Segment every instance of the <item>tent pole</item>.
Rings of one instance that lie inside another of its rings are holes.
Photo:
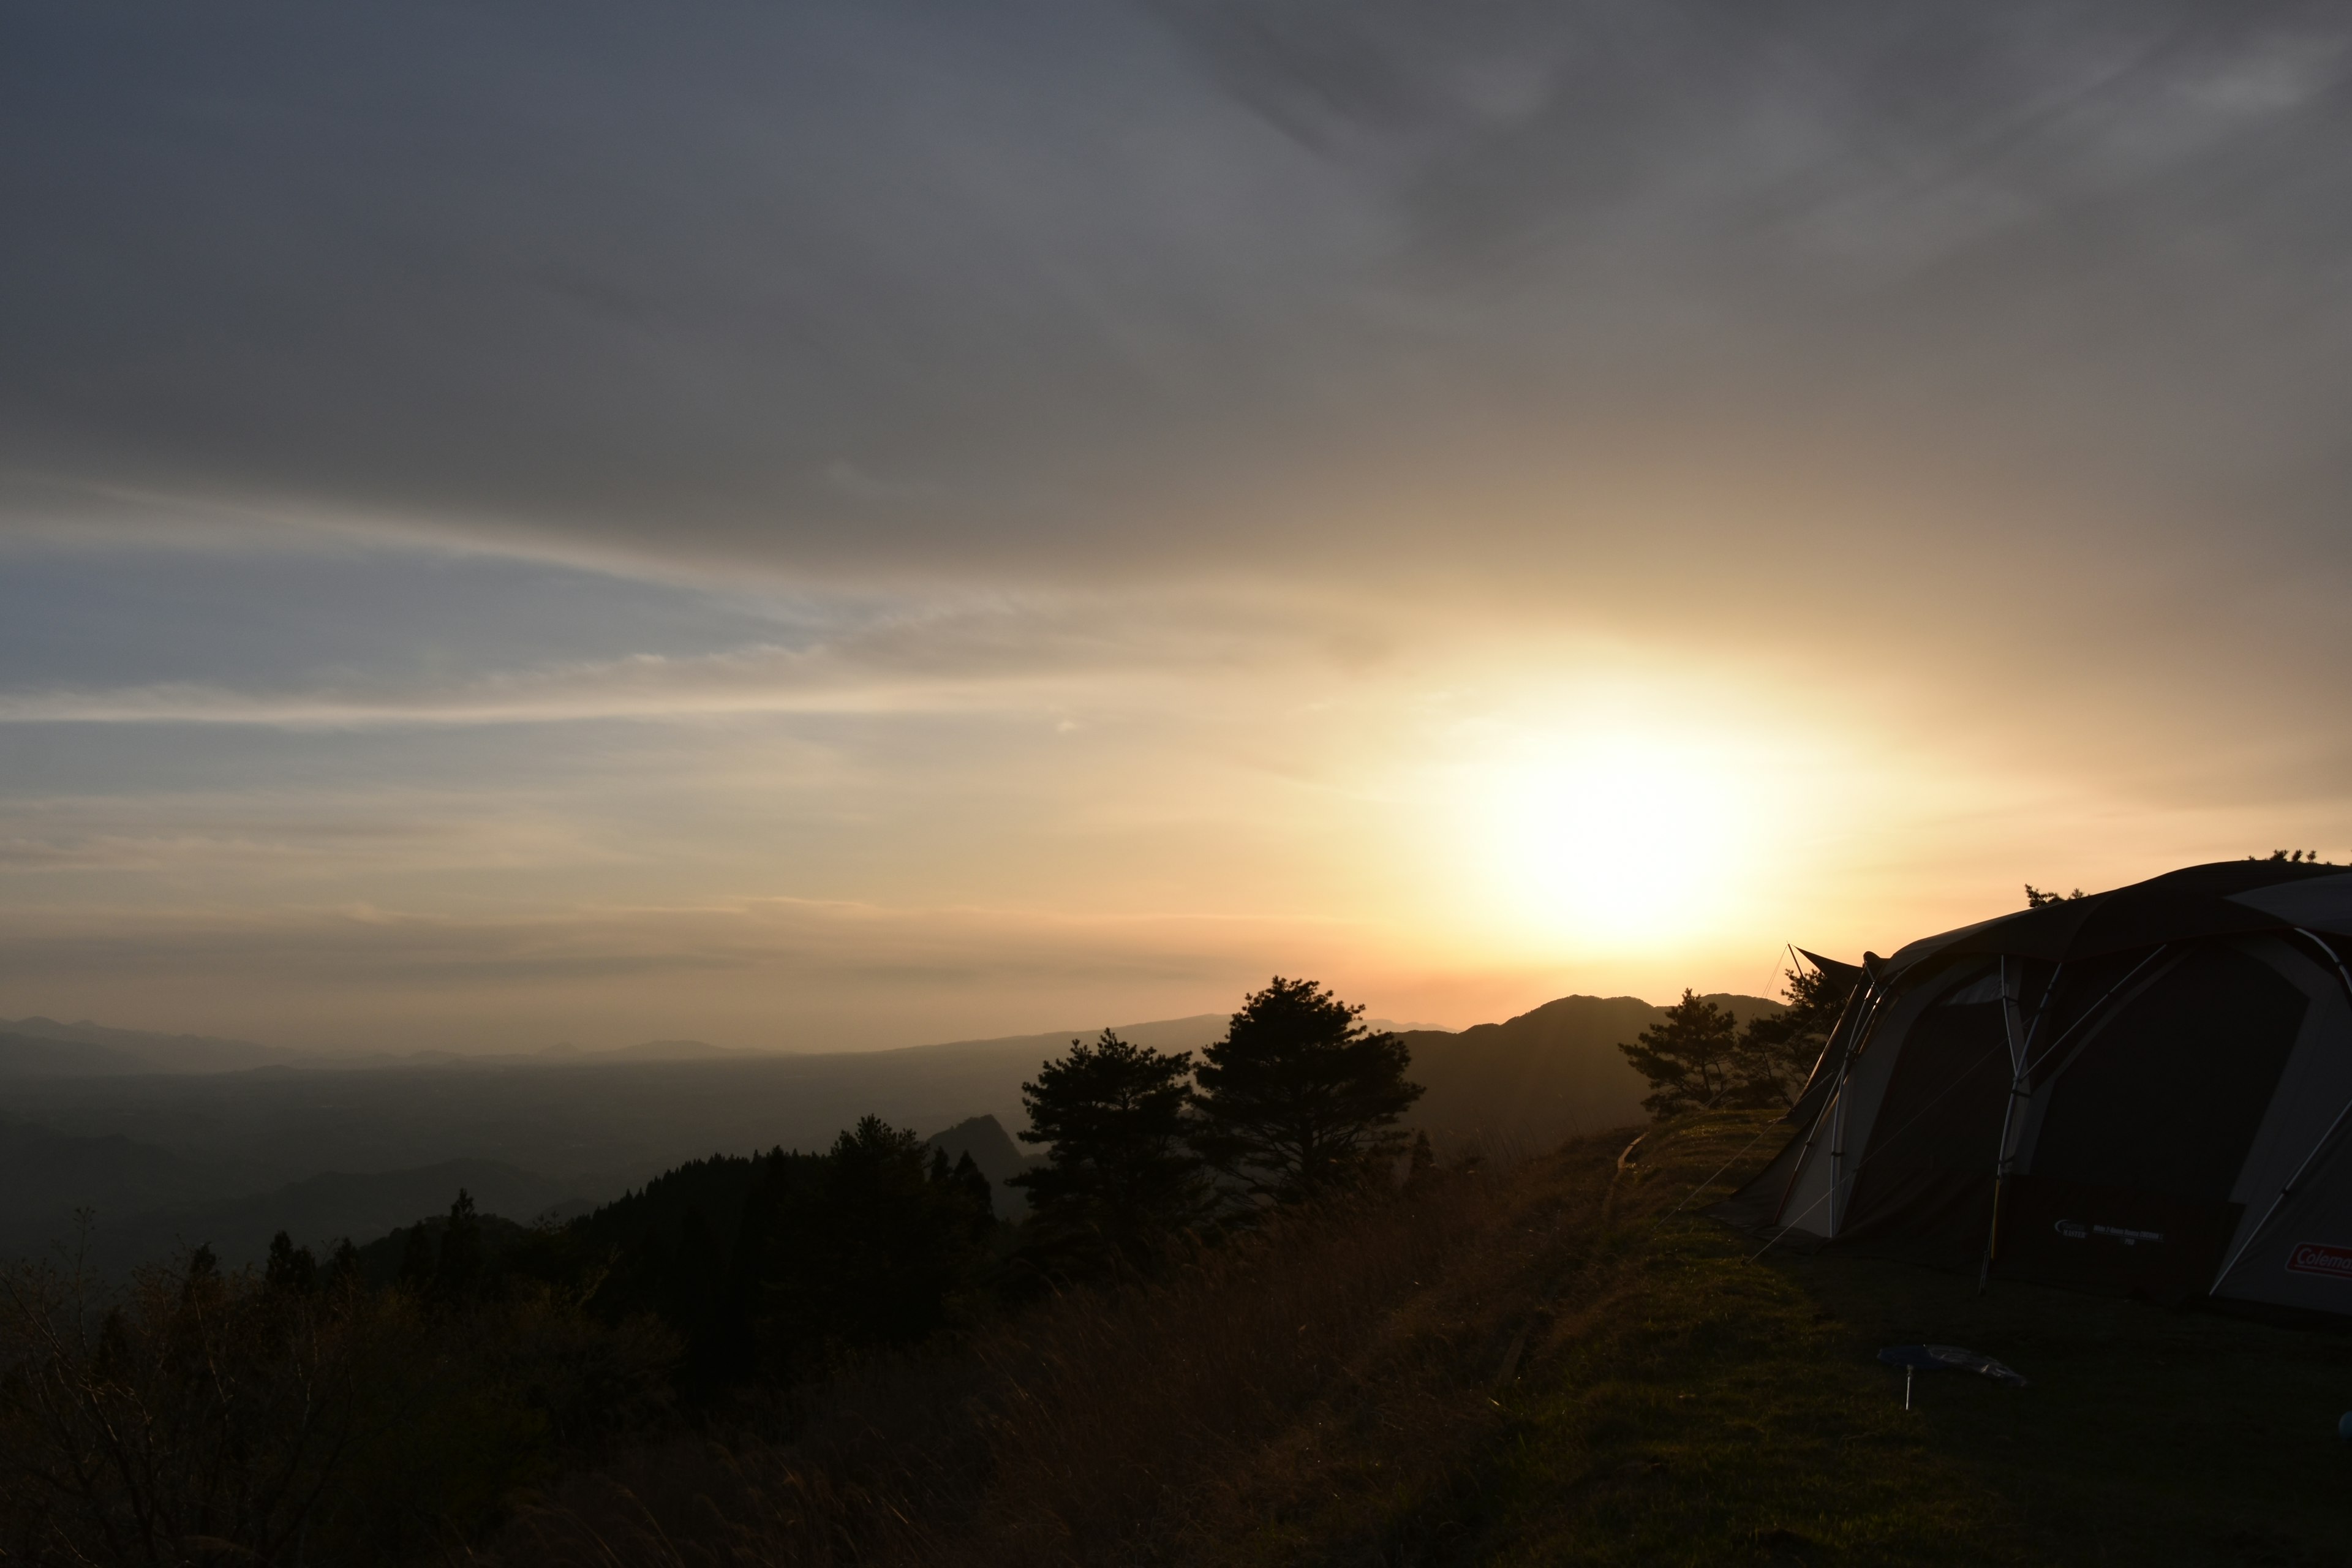
[[[1783,1192],[1775,1210],[1775,1223],[1786,1209],[1811,1150],[1817,1140],[1823,1122],[1834,1110],[1834,1090],[1832,1104],[1825,1106],[1822,1112],[1817,1115],[1806,1132],[1804,1142],[1784,1184]]]
[[[2063,1031],[2039,1059],[2044,1063],[2055,1057],[2057,1052],[2076,1032],[2099,1016],[2108,1002],[2121,993],[2145,970],[2169,951],[2173,943],[2161,943]],[[2029,1068],[2039,1064],[2029,1062]]]
[[[1982,1296],[1989,1283],[1990,1268],[1995,1257],[2002,1193],[2010,1159],[2010,1134],[2017,1100],[2022,1091],[2029,1042],[2021,1033],[2016,997],[2011,994],[2007,954],[2000,958],[2002,1017],[2012,1066],[2012,1083],[2005,1100],[1997,1149],[1987,1242],[1980,1266],[1978,1293]],[[2022,984],[2021,963],[2019,982]]]
[[[2215,1277],[2207,1292],[2211,1296],[2235,1268],[2287,1201],[2322,1153],[2327,1148],[2352,1112],[2352,1101],[2347,1101],[2292,1174],[2262,1217]],[[2329,943],[2314,932],[2294,927],[2295,933],[2308,939],[2329,957],[2347,993],[2347,1003],[2352,1003],[2352,973]]]
[[[2019,1036],[2016,1000],[2010,996],[2005,974],[2006,960],[2004,956],[2003,1005],[2005,1028],[2011,1045],[2013,1073],[2011,1093],[2005,1102],[2000,1142],[1997,1154],[1992,1201],[1985,1255],[1980,1267],[1979,1294],[1988,1287],[1990,1264],[1996,1259],[2000,1212],[2007,1174],[2014,1158],[2011,1151],[2011,1120],[2020,1099],[2032,1096],[2029,1080],[2033,1042],[2048,1012],[2065,966],[2063,961],[2055,965],[2032,1021],[2025,1026],[2021,1042]],[[2024,976],[2021,960],[2018,989],[2022,990]]]
[[[1841,1052],[1836,1068],[1842,1080],[1845,1062],[1851,1059],[1853,1040],[1860,1034],[1874,1001],[1875,981],[1865,978],[1864,985],[1848,1005],[1848,1016],[1843,1016],[1824,1047],[1822,1059],[1826,1062],[1833,1051]],[[1842,1081],[1807,1131],[1804,1144],[1792,1166],[1775,1214],[1775,1221],[1784,1212],[1824,1122],[1833,1113],[1835,1097],[1843,1089]]]
[[[1837,1236],[1839,1184],[1842,1179],[1848,1094],[1854,1060],[1869,1044],[1889,992],[1874,996],[1870,1014],[1860,1021],[1855,1036],[1844,1057],[1832,1106],[1832,1116],[1827,1236]]]

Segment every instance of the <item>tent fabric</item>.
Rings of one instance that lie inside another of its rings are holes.
[[[1789,1120],[1794,1132],[1766,1171],[1717,1211],[1726,1221],[1796,1244],[1893,1254],[1973,1272],[2173,1300],[2203,1297],[2352,1317],[2352,874],[2320,865],[2247,860],[2189,868],[2124,889],[1996,918],[1864,960],[1857,990]]]
[[[2225,946],[2199,949],[2116,1012],[2115,1020],[2051,1082],[2038,1132],[2037,1173],[2165,1194],[2191,1202],[2225,1201],[2296,1039],[2308,1000],[2266,963]]]
[[[1795,949],[1799,955],[1838,987],[1851,986],[1864,977],[1865,971],[1863,965],[1851,964],[1801,949]]]
[[[1948,1001],[1927,1009],[1909,1031],[1862,1153],[1840,1232],[1852,1241],[1880,1240],[1901,1251],[1928,1256],[1957,1247],[1964,1255],[1982,1247],[1990,1208],[1990,1173],[1996,1156],[1997,1130],[2012,1076],[2005,1026],[1999,1003]]]
[[[2285,908],[2297,909],[2299,894],[2336,934],[2352,934],[2352,897],[2340,888],[2318,889],[2315,883],[2352,884],[2341,868],[2272,861],[2243,861],[2188,868],[2114,891],[2050,904],[1932,938],[1899,952],[1893,963],[1897,969],[1928,956],[1971,953],[2035,958],[2055,963],[2147,947],[2162,942],[2279,930],[2305,923],[2250,901],[2250,896],[2275,902],[2286,893]]]
[[[2231,896],[2231,900],[2302,928],[2337,934],[2352,934],[2352,872],[2257,888]]]

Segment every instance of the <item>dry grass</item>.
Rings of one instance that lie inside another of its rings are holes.
[[[1233,1561],[1236,1552],[1283,1552],[1286,1519],[1300,1540],[1321,1535],[1328,1500],[1354,1496],[1391,1512],[1399,1498],[1441,1487],[1489,1435],[1501,1411],[1489,1394],[1541,1293],[1545,1263],[1607,1183],[1615,1143],[1595,1143],[1512,1170],[1457,1170],[1409,1197],[1286,1220],[1261,1236],[1193,1252],[1159,1283],[1058,1298],[978,1337],[952,1355],[877,1364],[836,1381],[807,1411],[793,1442],[674,1443],[570,1484],[498,1543],[508,1562],[628,1563],[1144,1563]]]

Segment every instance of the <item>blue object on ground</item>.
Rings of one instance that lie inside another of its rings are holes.
[[[2352,1412],[2347,1412],[2339,1418],[2337,1428],[2339,1439],[2352,1444]]]
[[[2012,1387],[2027,1387],[2027,1380],[2010,1367],[1991,1358],[1954,1345],[1911,1344],[1885,1347],[1877,1353],[1877,1359],[1885,1364],[1919,1370],[1972,1372]]]

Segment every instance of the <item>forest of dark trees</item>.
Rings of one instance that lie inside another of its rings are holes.
[[[1021,1310],[1042,1294],[1148,1279],[1172,1249],[1250,1234],[1277,1214],[1381,1201],[1431,1161],[1394,1124],[1418,1096],[1403,1045],[1310,981],[1276,978],[1234,1013],[1226,1036],[1200,1053],[1157,1053],[1106,1034],[1043,1066],[1023,1092],[1045,1160],[1024,1177],[1031,1210],[1018,1224],[1000,1222],[983,1173],[869,1115],[817,1154],[782,1151],[693,1161],[568,1224],[529,1226],[481,1213],[463,1191],[445,1213],[320,1259],[281,1233],[260,1270],[224,1271],[204,1247],[111,1293],[69,1260],[8,1270],[0,1288],[0,1553],[25,1563],[181,1557],[192,1539],[257,1562],[395,1561],[488,1529],[519,1489],[650,1431],[727,1423],[788,1428],[793,1392],[877,1354],[909,1352]]]

